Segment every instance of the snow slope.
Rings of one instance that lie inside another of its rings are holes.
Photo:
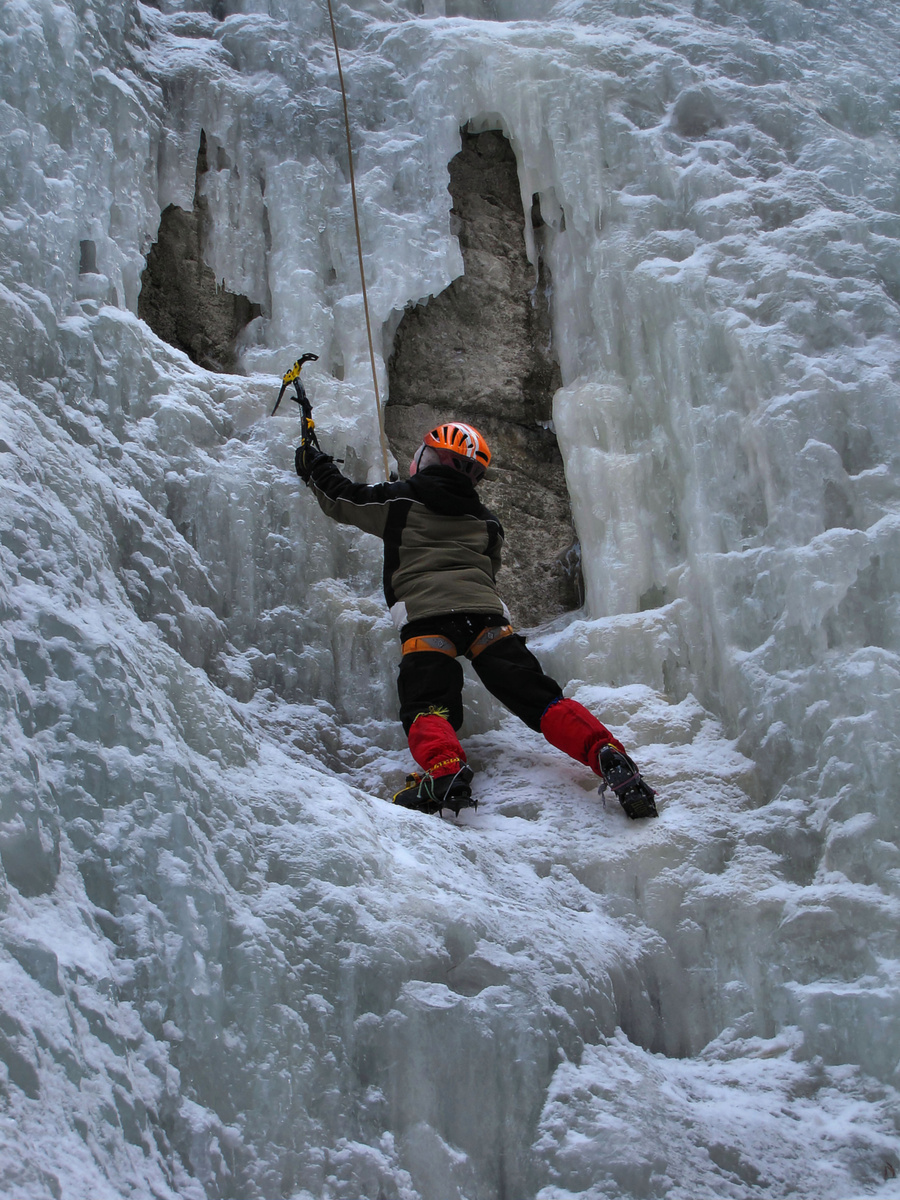
[[[189,7],[9,0],[2,9],[0,686],[4,752],[0,765],[0,1182],[10,1197],[512,1197],[898,1196],[897,604],[898,18],[892,3],[630,3],[451,0],[340,5],[373,304],[387,337],[405,303],[439,291],[462,266],[449,221],[446,168],[462,123],[505,128],[517,152],[526,212],[537,193],[546,224],[564,386],[554,404],[589,586],[586,611],[530,637],[544,661],[626,739],[662,796],[660,820],[636,825],[600,802],[584,772],[497,711],[473,680],[467,736],[481,805],[455,828],[383,803],[409,764],[394,717],[395,639],[380,602],[377,545],[326,522],[292,475],[293,418],[268,419],[278,373],[304,348],[323,354],[308,380],[324,442],[376,479],[378,454],[326,14],[310,3]],[[245,377],[211,376],[156,339],[135,315],[143,256],[168,202],[190,205],[201,127],[216,166],[203,180],[214,222],[209,261],[225,284],[265,307],[244,345]],[[85,241],[94,243],[97,271],[81,274]]]

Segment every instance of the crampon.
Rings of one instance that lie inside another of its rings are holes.
[[[471,788],[473,773],[470,767],[464,765],[455,773],[435,777],[428,773],[423,774],[414,773],[407,776],[406,786],[393,796],[393,803],[410,809],[428,814],[442,813],[445,808],[451,810],[456,817],[463,808],[477,808],[477,801],[472,797]]]
[[[643,779],[636,765],[627,755],[608,744],[599,752],[599,764],[602,780],[599,790],[601,798],[608,787],[615,793],[628,817],[634,819],[659,816],[655,801],[655,792]]]

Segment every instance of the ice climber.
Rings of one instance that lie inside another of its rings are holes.
[[[406,787],[395,795],[394,804],[429,813],[475,805],[471,791],[473,773],[456,733],[463,721],[461,656],[466,656],[486,688],[504,705],[556,747],[587,766],[613,790],[630,818],[657,817],[654,795],[620,742],[580,702],[564,697],[558,683],[549,677],[510,623],[509,612],[495,585],[504,537],[499,519],[482,504],[476,490],[492,458],[484,437],[471,425],[450,421],[427,432],[410,465],[409,480],[367,485],[349,481],[313,441],[305,439],[296,452],[296,469],[327,516],[380,537],[384,545],[384,594],[400,634],[402,654],[398,679],[400,714],[411,752],[422,773],[408,776]]]

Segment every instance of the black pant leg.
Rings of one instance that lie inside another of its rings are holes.
[[[541,718],[547,707],[563,694],[557,682],[544,673],[539,661],[527,647],[523,638],[515,633],[491,646],[473,659],[474,670],[487,688],[500,702],[533,729],[539,731]]]
[[[400,665],[397,684],[400,703],[400,718],[407,735],[415,718],[433,706],[447,708],[451,725],[457,731],[463,723],[462,691],[464,679],[462,668],[457,659],[441,652],[421,651],[404,655]]]

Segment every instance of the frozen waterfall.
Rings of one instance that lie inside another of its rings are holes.
[[[900,1197],[898,705],[900,698],[900,13],[894,0],[358,0],[336,5],[352,118],[363,238],[383,391],[393,335],[405,306],[439,294],[463,269],[446,187],[461,131],[503,130],[515,153],[525,215],[539,212],[562,385],[552,403],[585,574],[586,607],[528,634],[545,663],[628,742],[661,795],[660,820],[633,824],[596,797],[595,780],[499,709],[470,678],[465,736],[481,806],[456,827],[385,804],[410,762],[395,714],[396,640],[380,595],[380,546],[326,520],[293,474],[294,416],[269,417],[280,375],[304,349],[321,356],[305,373],[321,439],[359,479],[380,477],[378,438],[359,285],[338,85],[324,0],[3,0],[0,45],[0,462],[0,1195],[17,1200],[549,1200]],[[209,373],[137,317],[142,271],[165,209],[203,205],[205,266],[256,315],[239,336],[239,375]]]

